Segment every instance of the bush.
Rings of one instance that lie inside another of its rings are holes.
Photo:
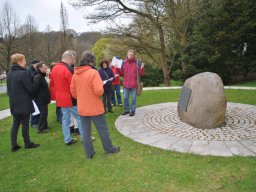
[[[172,74],[173,79],[177,81],[178,80],[182,80],[183,78],[183,74],[181,70],[180,69],[176,69],[178,70],[175,70]]]
[[[145,65],[145,72],[144,76],[141,77],[141,81],[143,82],[144,86],[154,87],[155,86],[159,86],[159,84],[163,83],[164,79],[163,78],[162,70],[160,68],[149,65]]]

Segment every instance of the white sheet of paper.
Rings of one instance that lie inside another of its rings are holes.
[[[108,80],[104,80],[103,83],[104,86],[106,84]]]
[[[118,59],[114,56],[112,59],[111,66],[115,66],[117,68],[121,68],[123,61],[122,59]]]
[[[34,116],[40,114],[40,112],[38,108],[38,107],[34,101],[33,99],[32,102],[35,110],[33,114],[32,112],[32,116]]]

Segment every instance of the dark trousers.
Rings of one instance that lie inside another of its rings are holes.
[[[97,130],[103,147],[106,152],[111,152],[113,149],[114,148],[110,139],[110,138],[105,117],[103,114],[102,115],[94,116],[80,116],[81,121],[83,130],[82,132],[82,136],[83,144],[87,158],[90,158],[93,153],[94,153],[94,148],[91,139],[91,121],[93,122]]]
[[[105,112],[107,108],[109,110],[107,111],[112,111],[111,98],[111,94],[112,96],[111,90],[104,90],[104,93],[102,98],[105,110]]]
[[[11,143],[12,147],[17,146],[17,136],[20,124],[22,124],[22,134],[24,141],[25,145],[29,145],[30,144],[29,129],[29,116],[31,115],[27,114],[29,115],[13,115],[13,122],[11,132]]]
[[[56,105],[56,121],[60,123],[62,123],[62,112],[61,107],[57,107]]]
[[[31,114],[31,123],[30,121],[31,126],[36,125],[38,125],[38,123],[40,115],[39,114],[34,116]]]
[[[48,114],[48,104],[42,104],[44,105],[39,104],[38,108],[39,106],[40,115],[38,125],[38,130],[48,129],[48,124],[47,120]]]

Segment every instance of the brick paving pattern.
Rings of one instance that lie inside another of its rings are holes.
[[[168,105],[166,104],[160,109],[151,111],[146,114],[143,119],[143,123],[147,126],[151,127],[154,130],[161,133],[195,140],[205,140],[209,141],[214,140],[228,141],[233,140],[256,140],[256,119],[255,121],[256,113],[255,106],[251,106],[239,104],[229,103],[226,112],[226,117],[224,125],[222,127],[209,129],[202,129],[193,127],[188,124],[181,122],[179,119],[177,111],[177,103],[169,103]]]
[[[193,127],[180,121],[177,112],[177,102],[173,102],[169,103],[165,103],[146,106],[137,109],[135,117],[125,116],[120,116],[115,123],[118,130],[124,135],[138,142],[160,148],[186,153],[191,153],[203,155],[226,156],[232,156],[236,155],[243,156],[256,156],[256,106],[236,103],[228,103],[227,107],[225,123],[221,127],[209,129],[202,129]]]

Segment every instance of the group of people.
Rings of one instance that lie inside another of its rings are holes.
[[[94,54],[87,50],[82,54],[77,67],[73,67],[76,62],[76,52],[72,50],[66,50],[62,56],[62,61],[54,65],[50,73],[50,85],[51,95],[48,86],[48,84],[45,79],[46,67],[44,63],[39,61],[33,61],[29,69],[26,66],[25,56],[21,54],[15,54],[11,56],[11,60],[12,66],[7,76],[7,91],[9,96],[11,112],[13,116],[13,123],[11,131],[11,151],[16,151],[22,147],[17,144],[17,135],[20,124],[22,124],[22,135],[24,139],[25,148],[35,148],[41,146],[30,141],[29,132],[29,116],[34,112],[34,108],[32,100],[38,105],[40,113],[38,123],[38,133],[44,133],[48,132],[48,125],[47,120],[48,110],[48,106],[51,96],[56,100],[56,107],[61,110],[62,115],[61,122],[65,145],[72,145],[78,141],[70,135],[70,123],[72,114],[77,123],[82,142],[87,159],[92,159],[95,153],[92,142],[95,138],[91,137],[91,122],[93,122],[96,128],[106,154],[112,154],[120,151],[120,147],[113,146],[109,133],[105,117],[106,112],[113,112],[112,108],[113,96],[112,82],[118,80],[116,88],[120,90],[120,84],[119,75],[124,77],[123,81],[124,99],[124,110],[123,115],[130,114],[130,116],[135,115],[136,105],[136,92],[138,75],[144,75],[144,64],[138,65],[135,58],[135,50],[128,50],[127,58],[123,63],[121,69],[113,67],[115,71],[110,68],[108,60],[102,60],[100,64],[101,68],[97,71],[95,65],[96,60]],[[122,105],[119,91],[117,99],[118,105]],[[129,99],[131,93],[132,97],[132,102],[130,107]]]

